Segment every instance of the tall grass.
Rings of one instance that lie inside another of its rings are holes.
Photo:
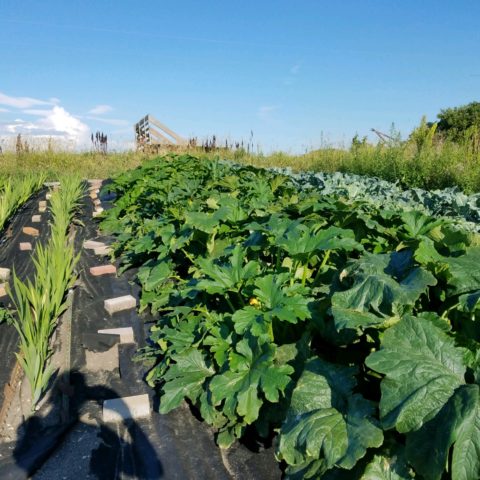
[[[283,152],[274,152],[270,154],[257,153],[241,148],[204,149],[199,147],[174,148],[175,153],[185,152],[208,158],[222,158],[262,167],[289,167],[296,171],[307,170],[330,172],[343,172],[378,177],[391,181],[397,181],[404,187],[418,187],[429,189],[457,186],[469,193],[480,191],[480,138],[467,138],[463,141],[457,142],[431,135],[430,129],[419,135],[413,136],[406,142],[395,141],[375,145],[364,142],[356,142],[348,149],[333,148],[327,147],[301,154],[291,154]],[[156,155],[142,152],[109,153],[109,154],[38,151],[19,154],[7,152],[0,159],[0,177],[23,175],[34,172],[42,172],[51,180],[57,179],[64,174],[76,174],[84,178],[107,178],[140,165],[146,159]]]
[[[445,140],[419,146],[412,142],[373,145],[366,143],[355,145],[348,149],[323,148],[300,155],[292,155],[281,152],[276,152],[269,155],[253,154],[242,151],[222,151],[221,156],[238,162],[263,167],[289,167],[296,171],[310,170],[314,171],[354,173],[360,175],[375,176],[393,182],[398,181],[403,187],[433,189],[457,186],[469,193],[480,192],[480,151],[472,147],[469,142],[457,143]],[[219,155],[213,152],[204,155],[210,157]]]
[[[13,152],[5,152],[0,157],[0,177],[16,177],[41,172],[51,181],[57,180],[61,177],[67,175],[74,175],[83,178],[108,178],[118,173],[140,165],[146,157],[144,153],[128,151],[128,152],[105,154],[86,152],[76,152],[30,151],[18,155]]]

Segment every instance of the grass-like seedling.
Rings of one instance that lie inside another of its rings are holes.
[[[67,308],[65,294],[73,285],[76,279],[75,266],[79,259],[79,255],[75,255],[73,241],[68,235],[68,229],[83,193],[82,185],[77,178],[65,177],[62,181],[60,190],[52,193],[51,204],[52,223],[50,229],[50,238],[45,246],[38,244],[32,257],[35,267],[35,274],[33,280],[21,281],[14,271],[13,278],[13,290],[10,294],[17,311],[13,323],[20,336],[20,350],[17,356],[31,387],[32,401],[32,409],[34,409],[47,387],[54,369],[48,362],[52,353],[50,340],[60,316]]]
[[[42,185],[46,178],[44,174],[30,174],[22,178],[9,178],[4,181],[2,190],[0,194],[0,230],[2,229],[7,221],[16,210],[28,200],[31,195],[41,188]]]

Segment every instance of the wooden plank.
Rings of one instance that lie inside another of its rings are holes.
[[[152,115],[148,115],[148,118],[149,122],[161,130],[169,135],[176,140],[178,144],[185,144],[186,142],[183,138],[174,132],[165,125],[160,122],[154,117]]]
[[[174,143],[166,137],[157,130],[152,127],[150,127],[150,132],[153,137],[159,137],[160,141],[157,143],[162,143],[171,144]]]

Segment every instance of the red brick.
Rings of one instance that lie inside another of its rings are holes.
[[[108,264],[110,265],[105,265],[93,267],[90,268],[90,274],[93,276],[100,276],[110,274],[115,274],[116,272],[116,268],[114,265]]]
[[[38,237],[40,233],[38,229],[31,227],[24,227],[22,230],[23,233],[30,236]]]

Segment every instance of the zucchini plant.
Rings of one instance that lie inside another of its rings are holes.
[[[163,157],[119,176],[109,188],[117,193],[116,205],[104,215],[103,228],[118,235],[114,253],[121,258],[123,268],[138,267],[137,279],[142,288],[141,307],[156,315],[148,346],[138,356],[151,365],[148,381],[160,394],[160,412],[166,413],[178,407],[186,399],[215,430],[218,444],[225,449],[249,430],[264,438],[275,437],[276,455],[288,478],[371,479],[383,478],[439,480],[448,474],[455,480],[480,479],[480,374],[480,275],[480,234],[464,230],[455,219],[436,218],[415,209],[396,208],[392,202],[386,205],[301,188],[284,174],[247,167],[233,166],[225,162],[205,161],[186,155]]]

